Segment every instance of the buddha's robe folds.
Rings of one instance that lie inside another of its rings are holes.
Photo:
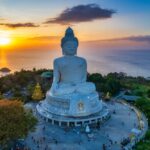
[[[69,94],[77,92],[76,93],[86,94],[86,95],[91,93],[95,91],[96,90],[95,85],[91,82],[86,82],[87,74],[87,65],[86,60],[80,57],[74,56],[65,56],[55,59],[54,64],[54,78],[52,86],[50,91],[52,95],[57,96]]]
[[[74,84],[68,83],[59,83],[58,87],[53,91],[53,94],[57,96],[59,96],[73,93],[77,92],[78,93],[84,94],[86,95],[91,93],[95,91],[96,89],[95,90],[95,85],[93,83],[89,82],[85,82],[85,83]]]

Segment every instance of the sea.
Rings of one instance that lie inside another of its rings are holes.
[[[104,75],[105,75],[111,72],[123,72],[127,74],[127,75],[136,76],[150,77],[150,49],[143,50],[135,49],[129,50],[131,49],[114,50],[116,49],[110,50],[112,49],[103,49],[103,50],[96,48],[88,48],[84,49],[79,49],[78,52],[78,56],[83,57],[87,60],[88,68],[88,72],[91,73],[100,73]],[[12,72],[21,70],[22,69],[30,70],[34,68],[40,69],[43,68],[52,69],[53,67],[53,60],[58,57],[62,56],[62,54],[61,49],[56,50],[52,50],[46,49],[42,50],[38,49],[39,50],[20,50],[14,51],[16,50],[10,51],[0,50],[0,68],[4,67],[8,67]]]

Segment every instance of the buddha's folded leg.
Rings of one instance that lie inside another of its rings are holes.
[[[64,85],[60,85],[55,91],[55,95],[59,96],[60,95],[64,95],[73,93],[75,91],[75,87],[73,86],[62,84]]]
[[[88,94],[93,92],[97,90],[96,89],[95,84],[94,84],[91,82],[87,82],[85,83],[81,83],[76,86],[76,91],[83,94]]]

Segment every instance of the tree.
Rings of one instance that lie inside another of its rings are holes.
[[[33,100],[41,100],[44,96],[43,91],[42,93],[41,87],[39,83],[37,83],[33,92],[32,97]]]
[[[141,97],[144,96],[144,92],[140,90],[137,90],[136,93],[136,95]]]
[[[149,99],[143,98],[139,98],[141,99],[138,99],[135,103],[136,106],[143,111],[148,119],[148,123],[150,124],[150,103]]]
[[[150,130],[148,130],[145,135],[145,139],[148,140],[150,140]]]
[[[101,74],[97,73],[94,73],[88,76],[88,80],[95,83],[100,82],[102,82],[104,80]]]
[[[34,118],[30,111],[27,112],[24,108],[22,102],[16,100],[12,101],[6,100],[1,100],[0,103],[0,144],[3,148],[11,142],[20,138],[22,138],[26,137],[29,131],[34,129],[35,124],[36,126],[37,121],[35,117]]]
[[[102,92],[103,90],[105,80],[104,79],[102,75],[98,73],[94,73],[92,74],[88,74],[88,81],[93,82],[95,84],[96,88],[96,89],[98,92]]]
[[[127,74],[122,72],[118,73],[116,72],[112,72],[114,73],[109,73],[107,74],[107,78],[112,78],[115,79],[113,78],[118,79],[124,79],[127,75]]]
[[[120,91],[121,87],[120,83],[117,79],[109,78],[108,78],[105,84],[105,92],[109,91],[112,95],[114,95],[118,93]]]
[[[147,95],[150,99],[150,88],[147,92]]]
[[[0,93],[0,101],[3,97],[3,96],[1,92]]]
[[[144,141],[141,141],[136,144],[136,150],[150,150],[150,131],[149,129],[145,135]]]

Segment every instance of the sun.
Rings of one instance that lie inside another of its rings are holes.
[[[11,32],[9,31],[4,30],[0,30],[0,46],[6,46],[10,44],[11,40],[10,35],[11,37]]]
[[[8,45],[10,42],[10,38],[8,37],[0,37],[0,45]]]

